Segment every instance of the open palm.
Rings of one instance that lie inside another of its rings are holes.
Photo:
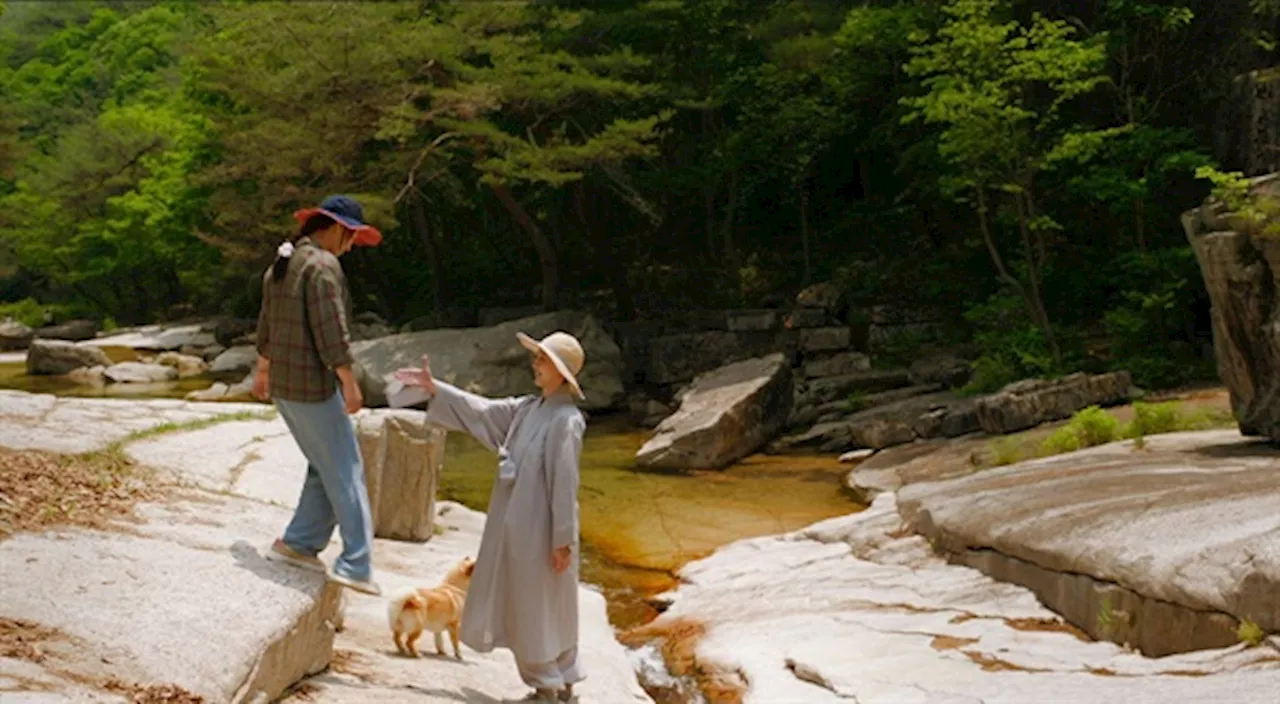
[[[429,355],[423,355],[421,368],[403,368],[395,371],[395,379],[408,386],[416,386],[432,394],[436,393],[436,388],[429,364]]]

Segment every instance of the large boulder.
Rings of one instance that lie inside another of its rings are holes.
[[[1011,433],[1031,428],[1046,422],[1064,419],[1089,406],[1107,406],[1120,404],[1129,400],[1134,390],[1130,375],[1126,370],[1096,375],[1077,373],[1055,380],[1029,379],[1013,383],[996,393],[980,399],[976,403],[977,418],[983,432],[994,435]]]
[[[349,326],[349,332],[353,341],[369,340],[387,336],[395,333],[388,323],[375,312],[363,312],[353,317]]]
[[[1243,434],[1265,436],[1280,442],[1280,237],[1261,234],[1261,226],[1251,224],[1229,214],[1218,216],[1219,204],[1207,203],[1202,207],[1185,213],[1182,218],[1185,232],[1195,252],[1210,299],[1214,344],[1220,376],[1230,391],[1232,409]],[[1254,180],[1252,192],[1256,198],[1280,201],[1280,173]]]
[[[0,351],[18,350],[25,349],[29,346],[34,336],[34,331],[26,325],[11,318],[0,320]]]
[[[161,325],[151,325],[125,330],[118,330],[109,335],[98,337],[88,341],[87,344],[102,347],[124,347],[136,350],[151,350],[156,351],[179,350],[185,347],[206,347],[216,342],[212,329],[214,324],[182,324],[169,326]]]
[[[212,362],[209,371],[215,374],[239,373],[253,370],[256,366],[257,360],[257,350],[255,346],[247,345],[241,345],[227,349],[219,354]]]
[[[792,359],[798,352],[799,335],[793,330],[750,332],[713,331],[673,334],[651,339],[648,348],[648,364],[644,379],[651,384],[668,385],[690,381],[697,375],[714,370],[725,364],[762,356],[775,352],[782,352]]]
[[[586,410],[602,410],[616,407],[624,398],[622,355],[618,347],[595,319],[585,312],[562,311],[517,320],[486,328],[441,329],[399,334],[352,344],[366,405],[373,407],[385,405],[385,379],[398,368],[420,366],[423,354],[430,355],[432,371],[438,378],[478,394],[494,397],[534,393],[529,354],[516,340],[515,332],[523,332],[538,339],[560,329],[576,336],[583,345],[586,361],[579,380],[587,398],[580,404]]]
[[[213,326],[214,342],[225,347],[230,347],[236,339],[256,331],[257,320],[253,319],[224,317],[216,320]]]
[[[257,401],[253,395],[253,383],[255,374],[251,371],[240,381],[233,384],[222,382],[216,382],[206,389],[189,392],[184,398],[189,401],[226,402],[252,402]]]
[[[1267,633],[1280,632],[1280,485],[1276,480],[1280,452],[1229,430],[1157,435],[1139,452],[1126,441],[945,480],[908,485],[897,491],[899,510],[906,524],[954,562],[970,566],[1000,580],[1020,584],[1037,593],[1041,601],[1093,638],[1129,643],[1149,657],[1238,645],[1238,621],[1250,620]]]
[[[207,371],[208,367],[207,363],[200,357],[176,352],[165,352],[158,355],[154,360],[156,364],[172,367],[177,370],[179,378],[186,378],[199,376]]]
[[[56,325],[39,328],[36,332],[37,336],[42,338],[72,341],[82,341],[92,339],[96,336],[100,329],[100,325],[97,321],[85,319],[77,319]]]
[[[733,363],[696,378],[682,398],[679,410],[658,424],[654,436],[636,453],[637,464],[647,467],[682,469],[720,469],[759,449],[782,428],[790,412],[793,396],[791,368],[786,357],[780,353],[764,357]]]
[[[78,368],[99,366],[110,367],[112,363],[103,350],[97,347],[81,345],[65,341],[36,339],[31,341],[27,357],[27,374],[32,375],[64,375]]]
[[[162,364],[135,362],[122,362],[106,369],[104,375],[110,381],[118,383],[151,383],[173,381],[178,380],[179,372],[175,367],[167,366]]]

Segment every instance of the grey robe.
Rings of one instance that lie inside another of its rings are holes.
[[[449,429],[467,432],[499,455],[499,474],[492,491],[479,553],[466,600],[460,630],[461,640],[478,652],[487,652],[498,646],[511,649],[519,662],[545,664],[578,645],[578,578],[579,530],[577,496],[580,452],[586,421],[568,395],[556,394],[546,399],[534,396],[488,400],[437,380],[437,395],[428,405],[427,420]],[[565,572],[556,575],[551,562],[554,547],[572,545],[571,565]]]

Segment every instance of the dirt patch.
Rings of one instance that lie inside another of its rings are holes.
[[[286,691],[281,697],[279,701],[314,701],[321,691],[319,687],[313,683],[304,681],[295,685]]]
[[[204,704],[206,701],[204,697],[172,684],[143,686],[111,679],[102,687],[106,690],[129,698],[132,704]]]
[[[1097,676],[1112,677],[1118,676],[1118,673],[1108,668],[1098,667],[1091,667],[1087,669],[1089,673]]]
[[[708,704],[742,704],[749,684],[741,671],[722,668],[698,660],[696,654],[697,644],[707,631],[702,623],[689,619],[676,619],[663,623],[652,623],[629,630],[619,635],[619,642],[629,647],[639,647],[655,640],[659,642],[659,649],[670,675],[694,680]]]
[[[1035,668],[1028,668],[976,651],[962,651],[964,655],[972,661],[980,666],[982,670],[989,672],[1004,671],[1029,672],[1045,672],[1046,670]]]
[[[330,669],[335,672],[350,674],[356,674],[354,667],[359,658],[358,654],[353,651],[344,649],[334,649],[330,665]]]
[[[0,617],[0,656],[41,664],[51,673],[82,685],[111,692],[126,697],[133,704],[205,704],[205,698],[173,684],[148,685],[144,686],[111,678],[106,680],[67,669],[66,664],[56,662],[58,653],[54,653],[41,645],[58,642],[66,643],[74,640],[59,630],[28,621]],[[53,691],[48,683],[20,682],[20,691]]]
[[[1016,630],[1026,632],[1060,632],[1069,634],[1084,642],[1094,642],[1089,636],[1079,629],[1064,621],[1052,619],[1026,618],[1019,619],[1004,619],[1006,625]]]
[[[35,663],[42,663],[47,655],[39,645],[44,642],[65,639],[65,635],[55,629],[45,627],[35,623],[21,620],[0,617],[0,657],[7,657]]]
[[[17,451],[0,448],[0,540],[25,530],[34,531],[57,525],[73,525],[94,528],[105,528],[115,521],[132,516],[134,506],[140,501],[158,497],[159,491],[148,482],[152,474],[117,451],[72,455],[30,451]]]
[[[932,639],[930,645],[937,651],[956,650],[961,648],[979,642],[978,638],[970,638],[956,637],[944,635],[937,635]]]

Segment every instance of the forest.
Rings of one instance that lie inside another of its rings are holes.
[[[585,307],[610,320],[658,319],[676,309],[775,307],[812,282],[836,282],[859,317],[876,305],[930,312],[976,352],[974,387],[985,391],[1026,376],[1124,367],[1148,389],[1214,378],[1207,296],[1178,218],[1239,167],[1224,161],[1220,144],[1233,127],[1222,117],[1240,75],[1277,69],[1280,0],[583,0],[355,2],[0,1],[0,310],[34,326],[50,318],[93,317],[112,327],[190,316],[256,316],[260,273],[296,226],[290,214],[334,192],[354,195],[386,236],[384,244],[345,257],[356,312],[373,311],[392,323],[465,324],[481,306]]]

